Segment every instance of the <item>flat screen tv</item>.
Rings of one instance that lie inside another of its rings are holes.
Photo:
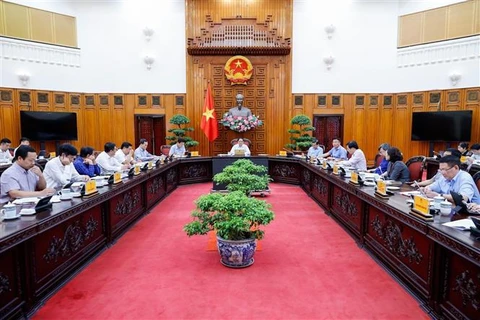
[[[21,111],[20,113],[21,135],[28,138],[33,141],[48,141],[71,140],[78,140],[77,127],[77,117],[76,113],[58,112]]]
[[[431,112],[414,112],[412,116],[412,123],[411,140],[416,141],[470,141],[471,137],[472,117],[472,110],[467,111],[453,111]]]

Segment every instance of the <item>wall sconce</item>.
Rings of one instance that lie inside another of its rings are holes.
[[[24,73],[19,73],[17,74],[19,79],[24,87],[25,86],[26,86],[30,78],[30,74],[23,72]]]
[[[332,24],[328,25],[324,29],[327,34],[328,39],[331,39],[333,34],[335,31],[335,26]]]
[[[459,82],[461,78],[461,74],[455,73],[451,73],[453,74],[450,74],[449,78],[451,82],[452,86],[456,86],[458,82]]]
[[[146,39],[146,41],[150,41],[153,34],[154,34],[154,30],[152,28],[146,27],[143,29],[143,33]]]
[[[331,56],[327,56],[323,58],[324,63],[325,63],[328,70],[330,70],[332,65],[333,64],[335,60],[333,56],[329,55]]]
[[[144,57],[144,61],[147,66],[147,69],[150,70],[155,60],[154,57],[147,55]]]

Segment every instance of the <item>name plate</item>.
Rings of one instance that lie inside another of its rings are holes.
[[[355,184],[358,184],[358,173],[354,172],[351,172],[351,176],[350,181]]]
[[[148,168],[149,170],[153,168],[153,161],[149,161],[148,164]]]
[[[430,203],[428,199],[422,196],[416,195],[414,197],[414,202],[413,209],[420,213],[425,215],[429,215],[430,213]]]
[[[382,195],[386,196],[387,194],[387,187],[386,182],[382,180],[378,180],[377,183],[377,192]]]
[[[92,180],[87,181],[85,184],[85,191],[84,195],[87,196],[97,192],[97,190],[96,181],[92,179]]]
[[[190,152],[191,156],[192,157],[198,157],[199,155],[198,151],[192,151]]]
[[[327,161],[324,159],[322,162],[322,167],[323,169],[327,169]]]
[[[339,174],[338,170],[338,166],[336,165],[334,165],[333,169],[333,173],[337,175]]]
[[[122,182],[121,175],[121,173],[119,172],[115,172],[114,175],[114,179],[113,183],[116,184]]]
[[[461,162],[463,163],[467,161],[467,157],[465,156],[461,156],[460,159]]]
[[[140,174],[141,171],[140,166],[135,166],[134,169],[134,175],[136,175]]]
[[[287,156],[287,152],[285,151],[279,151],[279,155],[282,156]]]

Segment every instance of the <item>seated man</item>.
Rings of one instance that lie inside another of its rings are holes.
[[[324,150],[319,146],[318,141],[319,140],[315,140],[312,142],[312,146],[309,149],[307,155],[308,158],[312,158],[310,157],[316,158],[320,155],[322,155]]]
[[[331,158],[338,160],[348,160],[347,155],[347,153],[346,149],[341,146],[341,143],[339,139],[333,139],[333,148],[328,152],[318,156],[320,158],[328,157]]]
[[[465,201],[469,202],[480,203],[480,195],[471,175],[468,173],[460,169],[460,159],[457,157],[451,155],[443,157],[439,160],[439,170],[442,175],[442,177],[429,186],[423,188],[423,190],[428,197],[434,197],[439,195],[451,202],[454,202],[449,192],[453,191],[461,195]]]
[[[184,155],[186,151],[185,146],[185,140],[182,138],[178,138],[177,143],[170,148],[169,152],[169,156],[180,157]]]
[[[34,164],[37,156],[36,151],[32,147],[24,145],[19,147],[14,157],[14,162],[8,169],[4,171],[0,178],[1,189],[0,196],[0,203],[5,203],[14,200],[18,198],[47,196],[52,195],[56,192],[55,189],[46,188],[46,182],[43,174],[40,168]]]
[[[474,163],[472,162],[476,161],[480,160],[480,144],[473,144],[470,149],[471,154],[467,159],[469,163]]]
[[[439,171],[431,178],[414,184],[421,187],[430,185],[442,177],[442,173]],[[443,157],[452,155],[459,158],[461,157],[461,152],[458,150],[453,148],[449,148],[443,152]]]
[[[115,157],[121,164],[125,165],[129,164],[131,165],[135,164],[136,161],[134,159],[134,153],[132,148],[132,144],[128,142],[123,142],[120,149],[116,151],[115,156]]]
[[[142,138],[139,143],[139,147],[135,150],[134,155],[134,160],[137,161],[149,161],[153,159],[155,157],[147,151],[148,143],[147,139]]]
[[[10,140],[7,138],[3,138],[0,142],[0,163],[11,163],[13,158],[13,157],[10,152],[9,148],[11,144],[11,140]]]
[[[63,186],[71,182],[83,181],[87,181],[90,179],[88,175],[80,175],[75,168],[73,163],[78,152],[76,148],[72,144],[65,143],[60,146],[58,150],[58,156],[48,161],[46,165],[44,170],[44,174],[48,189],[49,188],[53,188],[58,190],[63,188]]]
[[[348,166],[350,166],[355,170],[362,171],[366,171],[367,169],[365,156],[362,150],[360,150],[356,141],[351,141],[347,143],[347,148],[348,152],[352,155],[350,159],[346,161],[342,161],[341,164]]]
[[[251,154],[251,153],[248,146],[244,144],[244,141],[241,137],[239,140],[238,138],[238,143],[233,146],[228,154],[229,155],[233,156],[237,154],[238,154],[238,151],[236,150],[242,150],[245,156],[250,156]]]
[[[104,146],[104,151],[99,154],[96,159],[97,163],[101,169],[101,173],[106,175],[115,173],[116,172],[120,172],[129,168],[130,168],[130,165],[122,165],[114,156],[117,149],[115,144],[111,142],[107,142]]]
[[[91,147],[82,147],[80,151],[80,155],[75,159],[74,164],[75,168],[79,174],[84,175],[88,175],[89,177],[93,177],[101,174],[101,169],[96,162],[94,154],[94,149]]]
[[[25,145],[29,146],[30,144],[30,139],[25,137],[22,137],[19,141],[19,145],[18,147],[14,149],[14,158],[15,156],[16,151],[21,145]]]

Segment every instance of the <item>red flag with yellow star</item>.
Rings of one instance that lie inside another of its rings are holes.
[[[201,122],[201,128],[204,132],[209,141],[214,141],[218,136],[218,127],[214,109],[213,101],[213,97],[211,91],[211,86],[208,82],[207,89]]]

